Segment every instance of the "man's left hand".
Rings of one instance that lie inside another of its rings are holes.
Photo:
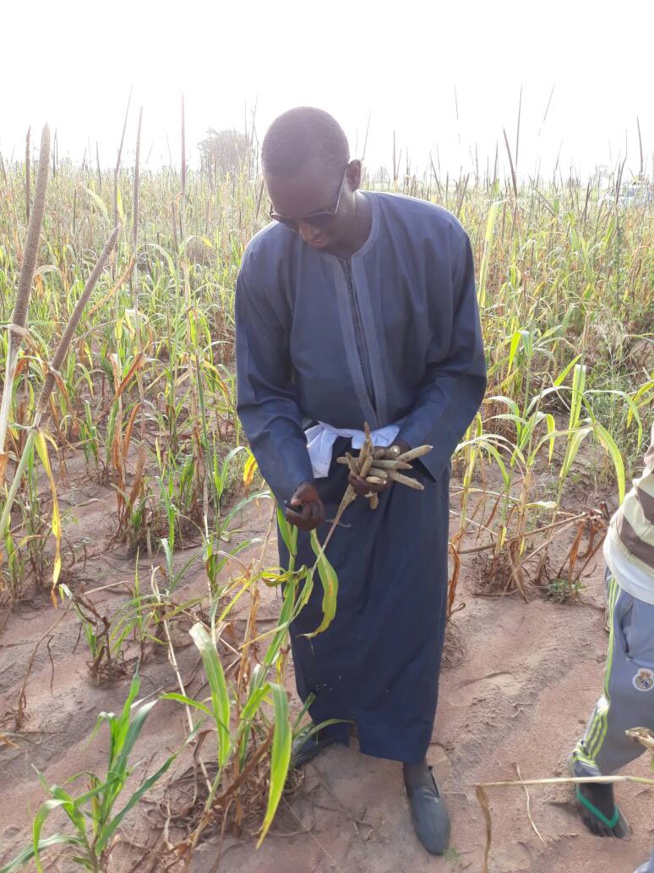
[[[393,482],[390,478],[386,479],[381,483],[370,483],[361,477],[350,472],[348,483],[353,487],[358,496],[366,497],[371,494],[378,494],[388,490],[392,487]],[[373,455],[376,460],[394,460],[403,453],[410,450],[410,446],[405,442],[401,440],[396,440],[392,445],[384,448],[380,447],[375,448]],[[374,460],[371,468],[373,472],[367,475],[374,475]]]

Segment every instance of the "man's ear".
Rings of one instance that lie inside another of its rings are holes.
[[[361,186],[362,170],[362,164],[360,159],[354,159],[349,163],[346,174],[349,185],[352,191],[356,191]]]

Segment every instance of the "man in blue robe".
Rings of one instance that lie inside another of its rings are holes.
[[[357,500],[347,509],[326,553],[340,580],[336,615],[329,629],[312,639],[305,636],[320,624],[322,595],[319,584],[290,631],[298,692],[302,699],[315,696],[309,712],[315,724],[339,718],[296,752],[296,763],[304,763],[330,742],[347,742],[351,723],[355,724],[362,753],[403,762],[405,784],[418,837],[431,854],[442,854],[449,844],[449,818],[426,757],[433,731],[446,615],[450,458],[480,406],[487,383],[470,241],[457,220],[445,210],[422,200],[360,190],[361,162],[351,159],[344,131],[331,116],[320,110],[302,107],[286,112],[273,123],[263,141],[262,162],[274,221],[252,239],[244,256],[236,287],[236,341],[239,415],[261,471],[290,522],[299,528],[297,566],[314,564],[309,532],[314,529],[324,539],[349,481],[361,495],[378,492],[379,506],[374,511],[367,500]],[[366,421],[390,459],[408,448],[429,444],[434,449],[414,464],[412,474],[425,488],[421,492],[391,482],[373,487],[336,463],[336,458],[359,444]],[[282,565],[289,558],[279,537]]]

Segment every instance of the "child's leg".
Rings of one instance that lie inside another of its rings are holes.
[[[577,745],[571,758],[571,769],[576,777],[609,775],[640,755],[644,751],[643,747],[628,739],[625,732],[628,728],[640,726],[654,726],[654,672],[635,659],[654,659],[654,608],[633,598],[619,587],[614,579],[608,578],[608,605],[610,620],[610,635],[604,682],[604,693],[597,703],[584,736]],[[589,783],[576,787],[581,817],[590,830],[597,835],[623,837],[628,834],[628,827],[614,801],[613,786]],[[651,675],[652,692],[645,690]]]
[[[654,728],[654,606],[634,598],[620,589],[612,579],[609,603],[612,607],[611,633],[605,675],[604,694],[597,703],[584,737],[575,751],[575,759],[595,765],[603,776],[614,773],[642,754],[644,748],[626,737],[626,730],[635,727]]]

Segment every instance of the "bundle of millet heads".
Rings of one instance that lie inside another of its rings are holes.
[[[394,458],[388,458],[386,448],[374,447],[370,429],[366,422],[365,429],[365,438],[359,457],[353,457],[349,452],[337,459],[337,463],[348,466],[352,473],[369,484],[377,486],[383,485],[389,481],[421,491],[425,488],[418,480],[407,475],[403,471],[412,470],[411,462],[429,453],[433,447],[428,445],[420,446],[399,454]],[[372,490],[367,496],[370,501],[372,509],[376,509],[379,503],[379,495]]]

